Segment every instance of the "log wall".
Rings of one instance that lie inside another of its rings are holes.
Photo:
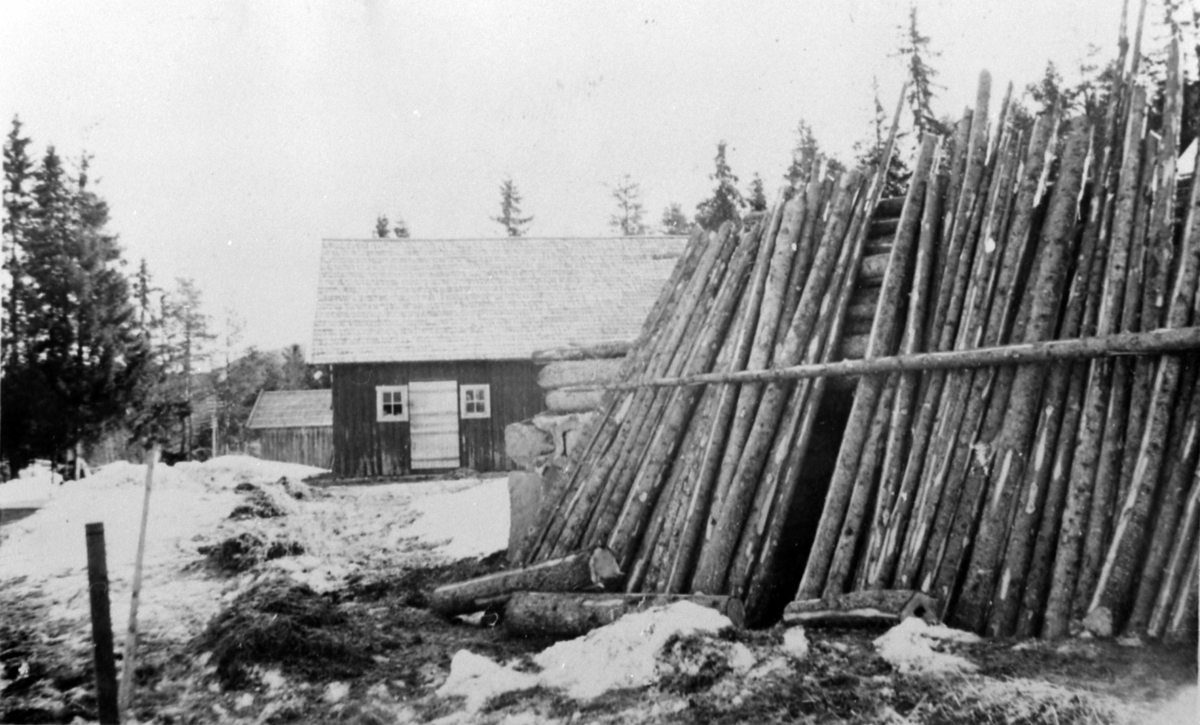
[[[335,365],[333,375],[333,471],[340,477],[371,477],[405,475],[411,473],[409,422],[376,422],[376,385],[403,385],[417,381],[455,380],[460,384],[490,384],[491,417],[484,419],[459,419],[460,466],[482,472],[510,470],[505,454],[504,428],[507,424],[529,418],[543,409],[542,391],[537,384],[537,369],[530,360],[512,361],[465,361],[355,364]]]
[[[264,459],[276,461],[295,463],[323,468],[331,468],[333,464],[333,429],[329,425],[318,427],[297,427],[266,429],[258,431],[257,441],[260,447],[259,456]]]

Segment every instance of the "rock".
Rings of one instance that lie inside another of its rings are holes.
[[[528,421],[508,424],[505,429],[505,449],[507,457],[517,466],[527,471],[535,471],[545,464],[549,458],[555,454],[556,446],[550,433]]]
[[[536,524],[537,516],[547,481],[538,473],[526,471],[511,471],[508,477],[508,485],[510,504],[510,517],[508,551],[508,561],[517,562],[523,559],[527,533]],[[558,470],[552,468],[547,471]]]

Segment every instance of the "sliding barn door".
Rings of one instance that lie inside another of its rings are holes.
[[[458,400],[458,388],[456,381],[409,382],[409,404],[412,470],[460,468]]]

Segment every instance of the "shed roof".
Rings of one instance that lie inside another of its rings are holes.
[[[264,391],[259,396],[248,420],[247,427],[251,429],[332,426],[333,422],[331,390],[327,389],[311,390]]]
[[[539,349],[634,339],[687,242],[684,237],[518,238],[451,240],[323,240],[312,358],[314,363],[386,362],[525,359]]]

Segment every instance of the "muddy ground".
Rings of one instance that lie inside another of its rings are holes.
[[[872,643],[881,630],[808,630],[809,654],[801,659],[784,653],[782,628],[721,634],[750,648],[756,663],[750,671],[736,671],[697,641],[680,640],[667,647],[663,677],[652,687],[612,691],[590,701],[576,701],[559,692],[538,688],[503,694],[470,713],[460,698],[442,698],[435,692],[449,674],[451,658],[462,649],[529,669],[529,657],[552,642],[513,638],[477,618],[445,620],[427,610],[428,593],[439,584],[496,570],[506,564],[502,553],[450,561],[440,553],[450,548],[403,533],[420,517],[420,496],[441,496],[487,484],[468,481],[410,491],[302,487],[243,474],[206,483],[226,509],[259,505],[263,513],[202,523],[179,542],[174,563],[163,557],[156,584],[160,591],[177,588],[179,620],[172,621],[170,597],[144,623],[137,668],[134,720],[157,723],[640,722],[650,723],[835,722],[991,723],[1180,722],[1181,713],[1195,713],[1196,644],[1125,646],[1112,642],[1073,640],[1053,644],[1003,641],[957,646],[953,650],[979,666],[978,673],[937,676],[901,673],[880,657]],[[88,624],[65,583],[28,573],[0,579],[0,722],[88,722],[97,717]],[[114,600],[114,623],[121,630],[127,605]],[[0,554],[16,551],[10,530]]]

